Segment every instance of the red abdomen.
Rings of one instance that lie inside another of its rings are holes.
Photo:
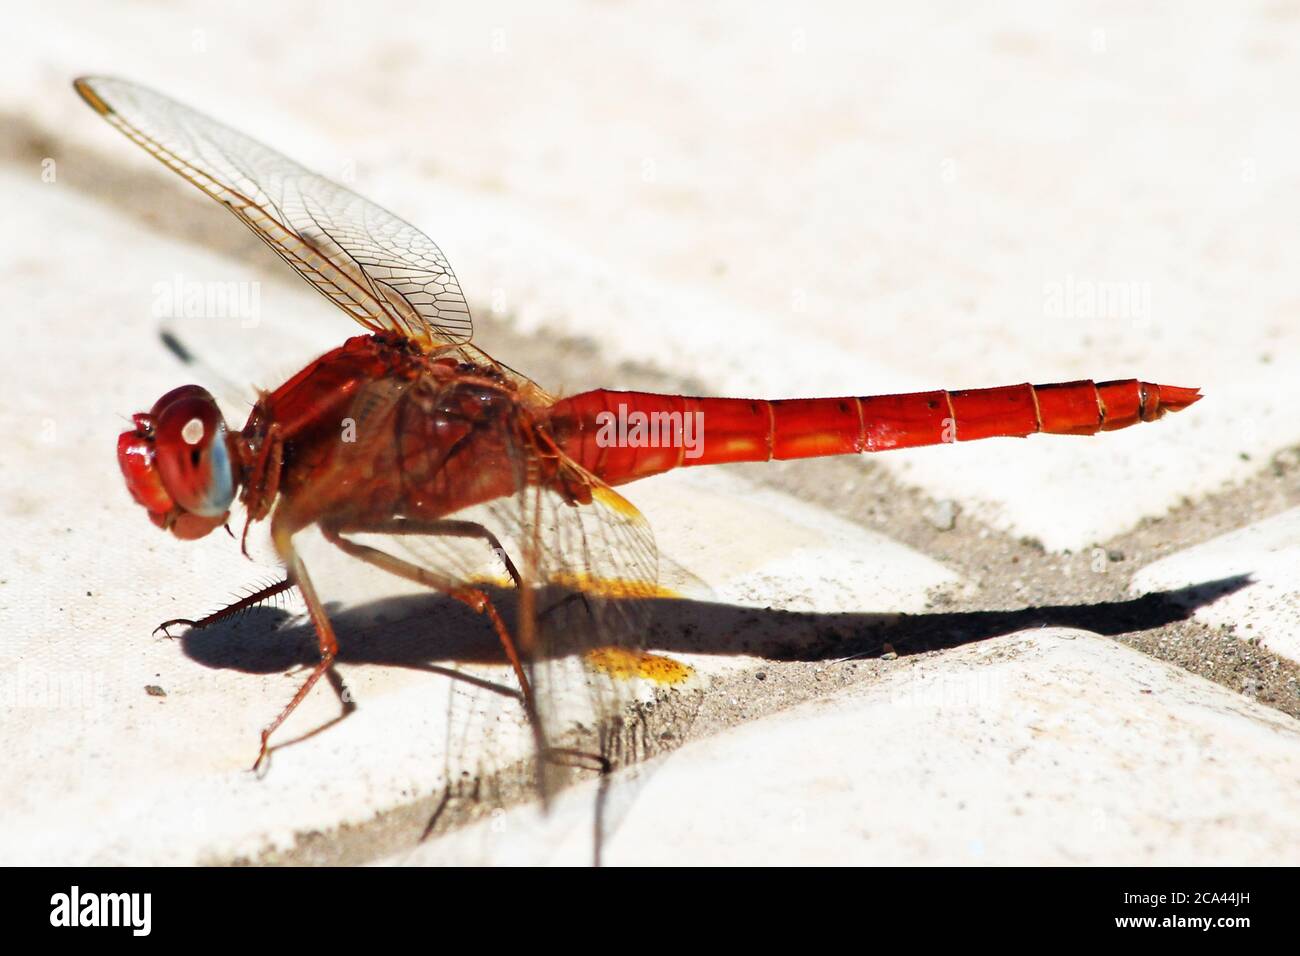
[[[613,485],[683,466],[859,453],[1002,436],[1025,436],[1038,432],[1085,435],[1153,420],[1191,404],[1200,397],[1198,390],[1129,380],[1096,383],[1089,380],[1038,386],[1026,384],[996,388],[859,397],[776,400],[708,398],[601,390],[587,392],[557,402],[549,411],[550,430],[561,448],[582,466]]]

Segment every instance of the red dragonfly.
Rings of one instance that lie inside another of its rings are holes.
[[[300,592],[319,641],[320,661],[263,733],[255,768],[267,757],[270,737],[333,664],[338,648],[335,632],[293,540],[312,525],[347,555],[461,600],[490,620],[517,681],[523,708],[542,758],[581,753],[567,748],[561,676],[577,662],[588,671],[618,671],[608,654],[619,649],[634,656],[647,640],[636,607],[659,594],[656,543],[643,517],[611,487],[683,466],[848,454],[1038,432],[1085,436],[1159,418],[1196,402],[1200,391],[1127,379],[876,396],[766,401],[595,390],[560,399],[471,345],[472,317],[459,285],[441,250],[419,230],[378,206],[229,127],[149,89],[115,78],[82,78],[74,86],[84,100],[117,129],[227,208],[316,289],[366,329],[258,399],[241,431],[230,431],[209,392],[194,384],[169,391],[118,440],[118,458],[130,493],[156,526],[192,540],[226,524],[237,498],[251,523],[269,519],[272,542],[285,570],[284,579],[191,626],[210,624],[292,587]],[[449,542],[469,543],[500,561],[518,593],[512,629],[462,555]],[[609,720],[627,700],[607,687],[589,701],[598,718]],[[359,542],[380,534],[391,548]]]

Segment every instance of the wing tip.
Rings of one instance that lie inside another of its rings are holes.
[[[114,112],[110,106],[102,99],[94,89],[92,83],[99,78],[91,76],[82,76],[74,79],[73,86],[76,91],[87,104],[98,113],[105,116]]]

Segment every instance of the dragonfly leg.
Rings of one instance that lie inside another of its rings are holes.
[[[381,550],[354,542],[342,537],[340,530],[321,525],[321,531],[325,538],[349,555],[388,572],[445,593],[487,617],[495,630],[520,685],[525,711],[539,739],[539,748],[543,750],[534,695],[515,643],[498,612],[486,593],[476,588],[464,587],[427,569],[389,554]],[[365,529],[354,529],[349,525],[348,530],[355,533],[376,532],[394,533],[391,524],[369,526]],[[469,522],[446,522],[450,524],[473,524]],[[475,532],[466,536],[480,536]]]
[[[522,589],[522,578],[509,555],[493,532],[481,523],[463,520],[445,520],[423,521],[406,518],[391,518],[363,525],[349,522],[348,533],[412,534],[483,539],[502,563],[517,589]],[[539,617],[545,617],[571,601],[580,601],[590,609],[590,604],[586,596],[580,592],[568,595],[540,612]]]
[[[337,641],[332,627],[302,562],[289,541],[290,534],[276,534],[278,549],[288,568],[287,580],[298,586],[317,634],[321,658],[294,696],[275,719],[262,730],[259,754],[252,767],[255,772],[259,769],[269,754],[269,739],[303,700],[319,680],[332,666],[338,651]]]
[[[406,518],[389,518],[363,525],[351,521],[347,527],[348,533],[416,534],[483,539],[501,561],[517,588],[522,590],[522,578],[510,557],[494,533],[488,527],[476,522],[450,519],[423,521]],[[522,688],[529,717],[537,727],[529,682],[523,669],[517,648],[486,595],[479,591],[470,591],[483,601]],[[550,763],[608,774],[613,766],[606,757],[571,748],[559,748],[544,746],[539,734],[538,746]],[[590,608],[587,596],[577,591],[540,612],[540,616],[548,615],[571,601],[579,601]],[[368,561],[348,548],[365,547],[337,537],[326,530],[326,537],[348,553]],[[454,589],[446,585],[431,585],[421,577],[410,577],[414,581],[436,587],[464,601],[465,597],[453,593]],[[476,611],[484,612],[475,602],[466,601]],[[424,569],[411,565],[413,571],[428,574]],[[393,570],[386,565],[379,565],[387,570]],[[395,562],[401,560],[385,555]]]
[[[283,458],[283,441],[280,425],[274,422],[269,429],[248,480],[247,517],[241,539],[241,552],[248,558],[247,539],[252,523],[265,517],[278,494]]]
[[[185,625],[192,629],[200,629],[235,616],[261,603],[267,599],[292,588],[294,582],[287,575],[282,581],[264,587],[241,598],[228,606],[199,619],[187,619],[179,618],[166,621],[153,630],[156,635],[160,630],[166,637],[171,638],[168,627]]]
[[[522,578],[512,560],[494,533],[484,525],[467,520],[445,520],[423,521],[406,518],[392,518],[363,525],[351,521],[347,527],[348,533],[359,534],[364,533],[403,534],[475,538],[485,541],[504,566],[516,588],[522,587]]]

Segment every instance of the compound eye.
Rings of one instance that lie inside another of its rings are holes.
[[[162,483],[157,467],[153,436],[153,424],[147,415],[137,414],[134,418],[135,428],[119,435],[117,454],[120,467],[133,500],[147,509],[155,523],[161,523],[174,506],[174,501]]]
[[[235,486],[224,420],[210,393],[200,387],[191,385],[171,391],[156,403],[150,417],[154,422],[156,465],[163,484],[175,503],[186,512],[203,517],[221,517],[228,511],[235,494]]]

